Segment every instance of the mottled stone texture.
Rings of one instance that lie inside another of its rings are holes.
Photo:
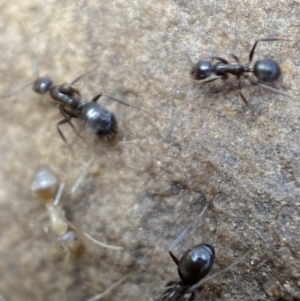
[[[104,300],[151,300],[167,281],[178,279],[176,268],[166,252],[173,240],[187,227],[188,234],[174,252],[178,257],[190,246],[204,242],[214,245],[216,250],[216,262],[211,273],[217,272],[242,258],[241,263],[205,284],[200,298],[214,300],[299,300],[300,280],[299,200],[300,196],[299,65],[300,2],[295,0],[275,1],[199,1],[125,1],[121,0],[105,1],[42,1],[34,0],[10,1],[0,0],[0,93],[4,93],[36,78],[28,44],[36,53],[40,75],[50,74],[58,84],[69,81],[82,73],[97,66],[77,86],[87,100],[100,92],[108,93],[155,113],[156,117],[103,99],[103,103],[116,113],[120,130],[116,140],[109,143],[96,138],[84,128],[79,119],[74,121],[88,146],[66,125],[62,127],[67,138],[72,144],[75,156],[69,160],[70,152],[57,133],[55,124],[62,118],[57,109],[43,102],[41,97],[27,88],[6,99],[1,99],[0,182],[0,293],[7,301],[63,300],[64,289],[68,300],[82,301],[102,291],[131,271],[131,277],[109,295]],[[245,83],[244,93],[256,112],[255,117],[238,96],[234,78],[201,86],[192,83],[189,74],[192,62],[218,55],[231,59],[232,50],[245,63],[254,39],[276,36],[294,40],[259,44],[254,59],[269,57],[279,62],[282,67],[282,77],[274,86],[292,97],[275,95]],[[40,165],[50,166],[63,180],[65,174],[66,188],[63,201],[68,217],[78,229],[104,242],[124,247],[124,251],[107,250],[83,238],[84,247],[79,254],[73,254],[63,274],[64,254],[56,246],[55,239],[43,231],[43,222],[37,219],[46,210],[31,193],[30,185],[33,174]],[[68,191],[81,174],[85,175],[80,187],[72,196]],[[29,42],[23,35],[18,23],[22,23]],[[86,165],[93,156],[94,160],[90,168]]]

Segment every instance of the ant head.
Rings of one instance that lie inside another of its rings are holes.
[[[33,91],[40,94],[44,94],[49,90],[53,83],[53,81],[51,77],[47,76],[42,76],[44,77],[39,77],[34,81],[33,86]]]
[[[263,59],[256,61],[256,62],[253,69],[254,74],[257,78],[259,81],[268,82],[273,82],[279,78],[281,74],[281,70],[277,62],[271,59]]]
[[[52,202],[56,195],[58,188],[58,182],[57,178],[52,171],[49,170],[45,168],[41,168],[35,175],[32,182],[31,188],[32,190],[39,199],[46,202]]]
[[[179,261],[178,266],[178,272],[181,279],[184,285],[194,285],[207,275],[211,269],[213,265],[215,256],[215,250],[211,245],[207,244],[200,244],[186,251],[183,255]]]
[[[92,102],[84,103],[84,104],[81,108],[81,117],[84,121],[85,126],[93,133],[101,137],[108,139],[112,139],[116,135],[118,130],[117,121],[114,114],[102,105]]]
[[[193,79],[198,80],[206,79],[207,78],[211,75],[213,71],[213,67],[211,62],[209,61],[200,60],[196,65],[194,65],[191,71],[191,75]]]

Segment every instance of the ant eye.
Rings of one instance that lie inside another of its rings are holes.
[[[49,89],[52,85],[53,84],[53,80],[49,77],[47,76],[43,76],[45,77],[40,77],[35,80],[33,84],[33,91],[40,94],[45,94]]]
[[[201,60],[192,68],[191,73],[191,75],[193,79],[198,80],[205,79],[209,77],[212,73],[213,69],[212,65],[210,61],[205,61]]]

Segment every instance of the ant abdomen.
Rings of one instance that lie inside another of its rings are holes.
[[[191,75],[193,79],[198,80],[206,79],[207,78],[212,74],[213,70],[213,66],[211,62],[211,61],[204,60],[200,60],[197,64],[194,65],[191,71]]]
[[[81,117],[87,129],[98,136],[102,136],[108,138],[112,138],[118,133],[118,128],[117,121],[114,114],[105,107],[101,105],[94,102],[89,102],[84,104],[81,108]]]
[[[213,265],[215,257],[215,250],[211,245],[207,244],[200,244],[186,251],[180,259],[178,263],[178,272],[180,277],[182,281],[185,285],[192,285],[196,283],[207,275],[210,271]]]
[[[57,193],[58,187],[58,181],[56,176],[49,170],[45,168],[41,168],[35,175],[31,186],[32,190],[37,196],[39,199],[45,202],[52,202],[55,197]]]
[[[281,70],[278,63],[275,61],[271,59],[261,59],[263,60],[258,60],[254,65],[253,70],[254,74],[259,81],[268,82],[273,82],[277,80],[280,76],[281,74]]]

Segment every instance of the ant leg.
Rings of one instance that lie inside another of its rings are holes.
[[[89,234],[85,233],[84,234],[85,236],[92,241],[97,244],[101,246],[109,249],[118,250],[122,250],[123,248],[124,247],[115,246],[106,244],[99,241],[91,237]]]
[[[249,63],[251,63],[253,58],[256,47],[258,43],[264,41],[268,42],[273,41],[277,41],[281,40],[286,41],[291,41],[287,39],[275,38],[265,38],[263,39],[256,40],[249,54]]]
[[[261,83],[257,81],[252,80],[251,78],[246,75],[243,76],[252,84],[258,86],[263,89],[275,94],[283,95],[284,96],[291,97],[290,95],[277,89],[271,87],[267,85]]]
[[[240,60],[239,59],[235,54],[231,54],[231,55],[235,61],[239,64],[240,64]]]
[[[121,284],[130,274],[127,275],[120,280],[114,284],[109,288],[102,293],[98,294],[91,298],[86,301],[96,301],[100,300],[113,290],[113,289]]]
[[[177,266],[178,266],[179,262],[178,258],[173,254],[171,250],[167,252],[169,252],[169,254]]]
[[[173,287],[169,287],[165,289],[161,292],[157,294],[154,298],[155,301],[161,301],[168,300],[168,295],[173,289]],[[178,282],[174,282],[175,285]]]
[[[95,102],[97,102],[100,97],[104,96],[109,98],[114,101],[118,102],[118,103],[126,106],[131,107],[144,112],[152,115],[156,117],[158,117],[158,115],[151,112],[138,107],[132,105],[122,100],[116,98],[107,94],[105,94],[101,93],[97,95],[90,101]]]
[[[240,90],[239,93],[239,94],[242,99],[244,102],[252,112],[253,113],[255,114],[255,112],[251,105],[250,105],[244,95]]]
[[[62,276],[62,281],[60,283],[62,293],[63,297],[63,300],[66,301],[67,301],[66,289],[66,285],[64,279],[66,278],[64,277],[66,272],[67,266],[69,262],[71,253],[68,251],[65,256],[64,263],[63,261]]]
[[[197,85],[208,84],[206,83],[212,82],[220,78],[218,77],[214,77],[216,78],[213,78],[199,82],[196,83],[196,85]]]
[[[255,113],[255,112],[251,105],[249,103],[244,95],[241,91],[241,81],[238,82],[238,86],[237,88],[240,96],[244,102],[252,112],[254,115]]]
[[[229,64],[229,62],[225,59],[221,57],[217,56],[213,56],[215,57],[212,57],[212,59],[215,59],[225,64]]]
[[[68,120],[64,119],[60,121],[59,121],[56,126],[57,128],[57,130],[59,134],[65,143],[67,144],[73,154],[73,151],[70,145],[65,137],[65,136],[62,131],[59,127],[61,125],[69,122]]]
[[[97,95],[92,98],[91,102],[97,102],[99,98],[104,94],[101,93]]]
[[[196,295],[196,294],[193,290],[191,293],[190,299],[189,297],[188,301],[193,301],[195,299]]]
[[[36,223],[38,223],[42,221],[44,219],[48,217],[48,213],[46,212],[43,213],[39,215],[30,223],[30,227],[32,228],[35,227]]]
[[[65,109],[58,105],[58,107],[60,111],[64,118],[61,122],[60,120],[60,124],[57,124],[57,129],[61,136],[63,135],[61,130],[59,128],[58,130],[58,125],[65,124],[63,123],[68,123],[73,129],[80,138],[87,144],[87,143],[77,130],[74,125],[71,121],[72,118],[75,118],[75,114],[74,116],[71,112],[69,112]],[[62,138],[67,144],[65,136],[64,138],[62,136]]]
[[[175,281],[170,281],[164,286],[166,287],[173,286],[174,285],[178,283]]]
[[[63,182],[59,187],[59,188],[55,197],[55,199],[53,203],[55,207],[59,205],[58,204],[60,203],[61,198],[64,188],[65,184]]]

